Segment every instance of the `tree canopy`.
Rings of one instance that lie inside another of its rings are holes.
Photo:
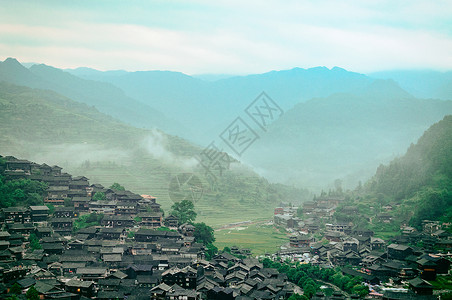
[[[99,201],[106,200],[106,196],[105,193],[101,192],[97,192],[93,195],[92,200],[95,201]]]
[[[195,221],[197,214],[194,209],[194,203],[188,200],[182,200],[184,201],[177,202],[172,205],[171,210],[172,208],[171,214],[179,219],[179,223],[181,224],[188,223],[192,223]]]
[[[214,234],[214,230],[209,226],[202,222],[203,223],[196,223],[194,224],[195,228],[194,233],[194,237],[196,242],[202,243],[205,245],[212,244],[215,240]]]
[[[118,191],[125,191],[125,187],[124,187],[118,183],[114,182],[116,183],[113,183],[110,187],[110,189]]]
[[[0,207],[22,206],[39,205],[43,205],[43,197],[47,188],[47,184],[37,181],[26,179],[21,179],[6,181],[4,177],[0,174]]]

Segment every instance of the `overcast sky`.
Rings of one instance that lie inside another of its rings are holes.
[[[121,69],[130,70],[170,70],[193,74],[211,73],[234,74],[258,73],[297,67],[307,68],[317,66],[333,67],[338,66],[351,70],[365,73],[374,71],[394,69],[419,69],[452,70],[452,0],[420,1],[338,1],[334,0],[306,1],[300,0],[276,1],[216,1],[132,1],[89,1],[42,0],[38,1],[0,0],[0,58],[14,57],[23,62],[38,62],[62,68],[71,68],[85,66],[102,70]]]

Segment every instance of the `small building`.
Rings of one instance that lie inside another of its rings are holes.
[[[95,293],[94,290],[94,282],[92,281],[83,281],[75,279],[72,279],[65,283],[65,289],[67,292],[88,297],[93,297]]]
[[[77,210],[76,212],[74,207],[56,207],[53,216],[56,218],[77,218],[79,215],[78,211]]]
[[[31,221],[31,216],[30,211],[28,208],[24,207],[7,207],[9,208],[4,208],[2,209],[5,220],[5,223],[30,223]]]
[[[132,217],[127,215],[113,215],[109,216],[105,216],[102,221],[102,225],[106,227],[114,228],[119,227],[123,228],[124,227],[132,227],[134,223],[134,221]]]
[[[69,197],[68,196],[69,188],[67,185],[55,186],[54,187],[53,185],[48,187],[47,192],[47,196],[44,200],[45,203],[47,203],[55,205],[64,205],[64,200]]]
[[[406,257],[413,254],[413,251],[411,247],[405,245],[397,244],[392,244],[387,247],[387,252],[389,257],[395,259],[402,260]]]
[[[42,222],[47,220],[49,214],[49,210],[50,210],[47,206],[43,205],[41,206],[30,206],[31,221],[34,222]]]
[[[432,295],[433,293],[433,287],[431,284],[424,280],[418,277],[415,278],[408,281],[410,289],[414,291],[417,295]]]
[[[182,269],[176,268],[172,268],[163,272],[162,275],[162,281],[168,285],[172,285],[176,284],[186,289],[196,289],[197,274],[196,270],[189,266]]]
[[[290,247],[301,248],[306,248],[310,246],[310,244],[313,240],[310,236],[306,235],[294,235],[290,237],[290,244],[289,242]]]
[[[370,246],[372,251],[377,250],[383,250],[385,246],[385,242],[384,240],[379,238],[371,237],[370,242]]]
[[[97,282],[99,279],[106,278],[108,274],[108,269],[103,267],[86,267],[82,268],[77,268],[77,272],[76,273],[78,277],[85,281],[87,281],[92,280]]]
[[[172,215],[169,215],[169,216],[165,218],[165,222],[164,222],[166,226],[172,228],[176,228],[178,227],[178,223],[179,221],[177,217]]]
[[[148,213],[143,213],[139,214],[139,216],[141,219],[141,225],[153,228],[157,228],[162,226],[162,224],[163,216],[161,212],[146,212]]]
[[[50,237],[52,234],[52,229],[49,227],[36,227],[34,233],[35,231],[36,236],[40,239],[44,237]]]
[[[51,226],[55,232],[56,232],[63,235],[67,235],[71,234],[73,225],[73,220],[70,218],[51,218],[49,222],[50,222]]]
[[[113,240],[118,240],[120,239],[122,234],[124,234],[124,228],[118,227],[114,227],[116,228],[101,228],[98,234],[98,235],[100,239]]]
[[[88,211],[89,209],[89,203],[91,199],[87,197],[73,197],[72,200],[73,205],[75,210],[78,211]]]
[[[137,204],[133,202],[129,201],[118,201],[115,208],[115,214],[118,215],[133,215],[137,214]]]

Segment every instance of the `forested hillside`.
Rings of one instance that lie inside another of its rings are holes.
[[[448,221],[452,219],[452,116],[446,116],[443,120],[430,127],[419,140],[416,144],[412,145],[404,156],[394,160],[388,165],[379,167],[376,174],[369,183],[368,191],[384,197],[384,201],[393,204],[406,206],[413,214],[409,223],[419,228],[423,219]]]

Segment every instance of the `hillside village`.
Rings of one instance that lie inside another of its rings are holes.
[[[4,180],[30,179],[47,185],[44,200],[45,205],[3,207],[1,216],[0,249],[0,294],[4,299],[14,291],[20,296],[25,296],[31,289],[36,291],[41,299],[255,299],[286,299],[295,292],[302,293],[301,289],[287,280],[287,275],[273,268],[264,268],[262,263],[235,248],[235,255],[226,252],[214,255],[208,262],[205,258],[205,246],[195,241],[193,234],[194,228],[191,224],[179,224],[178,219],[171,215],[165,217],[155,197],[106,188],[97,184],[90,184],[87,177],[75,177],[63,172],[60,167],[39,164],[9,156],[2,158],[5,162]],[[76,228],[78,217],[88,215],[103,216],[99,226]],[[99,192],[106,196],[103,200],[94,201]],[[49,207],[54,208],[52,214]]]
[[[252,257],[249,250],[232,247],[230,252],[217,253],[207,262],[205,245],[196,242],[193,234],[194,226],[190,224],[179,224],[177,217],[164,214],[155,198],[149,195],[139,195],[126,190],[117,190],[90,183],[87,177],[65,174],[60,167],[36,163],[11,157],[3,157],[6,166],[3,172],[5,181],[24,179],[45,183],[44,205],[3,207],[1,218],[2,230],[0,234],[1,292],[5,295],[18,288],[23,296],[33,287],[42,299],[280,299],[286,299],[295,293],[303,295],[303,290],[275,268],[265,268],[261,260]],[[403,228],[402,235],[386,240],[375,237],[373,230],[357,229],[350,223],[334,223],[334,212],[342,205],[341,211],[350,214],[358,214],[358,210],[343,205],[344,197],[324,195],[304,204],[299,208],[282,204],[274,210],[274,225],[290,234],[290,242],[282,246],[280,251],[267,257],[279,263],[296,262],[305,263],[325,269],[339,268],[343,275],[361,279],[371,289],[367,298],[384,299],[403,299],[416,296],[434,300],[433,287],[429,282],[450,272],[451,234],[442,229],[449,225],[425,220],[422,233],[410,227]],[[85,215],[103,216],[98,225],[77,228],[77,219]],[[311,299],[346,299],[345,292],[336,292],[330,298],[320,291]],[[385,206],[387,213],[377,215],[390,215],[391,206]],[[98,195],[104,196],[100,201]]]
[[[329,196],[325,194],[311,201],[303,203],[302,207],[298,208],[282,204],[274,210],[274,224],[287,231],[290,236],[290,242],[282,246],[280,251],[272,257],[286,260],[317,265],[323,268],[332,268],[339,267],[343,274],[360,277],[371,287],[369,297],[377,299],[406,299],[422,297],[426,299],[436,299],[434,292],[434,286],[428,282],[449,274],[451,265],[452,234],[445,230],[450,224],[437,221],[424,220],[422,231],[417,231],[414,227],[404,226],[400,229],[401,234],[386,240],[376,237],[372,230],[358,228],[351,222],[337,222],[334,214],[339,207],[343,213],[356,215],[360,218],[369,219],[367,215],[361,214],[356,207],[344,205],[344,197],[336,196]],[[392,205],[387,205],[382,208],[385,213],[379,213],[374,216],[378,222],[388,223],[392,222]]]

